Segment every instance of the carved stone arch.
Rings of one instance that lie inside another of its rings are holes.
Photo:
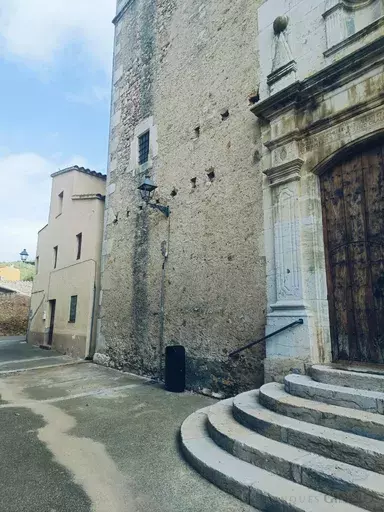
[[[356,152],[364,146],[373,145],[382,139],[384,141],[384,128],[380,128],[380,129],[363,135],[349,142],[342,147],[334,151],[311,169],[311,172],[319,176],[326,172],[347,157]]]
[[[346,8],[353,9],[357,10],[366,7],[375,1],[373,0],[342,0],[342,2]]]

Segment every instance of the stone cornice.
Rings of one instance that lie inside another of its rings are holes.
[[[298,158],[288,162],[268,169],[262,172],[269,178],[271,187],[277,186],[291,181],[296,181],[301,179],[300,173],[304,160]]]
[[[304,136],[308,137],[308,136],[316,134],[340,124],[367,112],[381,106],[383,103],[383,99],[379,97],[356,105],[352,105],[351,107],[332,116],[326,119],[322,119],[310,124],[300,132],[300,137],[295,139],[298,140]],[[272,141],[270,146],[277,147],[280,145],[279,141]]]
[[[286,110],[292,107],[295,107],[298,102],[300,94],[302,90],[302,84],[300,81],[296,81],[295,83],[275,94],[265,100],[254,105],[251,110],[257,117],[269,121],[273,117],[280,113],[281,110]]]
[[[293,72],[297,72],[297,66],[296,62],[293,60],[283,66],[274,71],[270,74],[268,75],[267,80],[267,84],[270,86],[280,80],[285,76]]]
[[[130,5],[132,4],[134,0],[127,0],[127,1],[123,7],[120,10],[112,21],[113,24],[116,25],[118,23],[125,13]]]
[[[96,199],[98,200],[105,201],[105,195],[104,195],[97,193],[95,194],[73,194],[71,198],[73,200],[92,200]]]
[[[354,11],[362,9],[370,5],[375,0],[363,0],[359,1],[353,0],[340,0],[339,2],[334,5],[329,9],[322,14],[324,18],[328,16],[340,8],[347,9],[351,11]]]
[[[272,150],[276,148],[292,142],[301,140],[302,136],[302,132],[298,129],[295,129],[286,134],[281,137],[276,138],[272,140],[266,141],[265,140],[264,144],[268,149]]]
[[[257,117],[269,121],[283,112],[292,108],[298,108],[305,105],[308,99],[318,94],[322,94],[326,91],[341,87],[345,83],[351,81],[351,79],[366,73],[367,69],[378,65],[380,58],[384,58],[384,35],[373,42],[326,67],[312,76],[302,81],[298,81],[274,95],[261,102],[254,105],[251,110]]]

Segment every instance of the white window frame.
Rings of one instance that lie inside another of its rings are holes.
[[[153,167],[153,159],[158,155],[157,132],[157,127],[154,123],[154,117],[150,116],[138,124],[135,129],[133,139],[131,144],[130,170],[134,176],[137,173],[143,173]],[[139,166],[139,137],[149,131],[149,152],[148,161]]]

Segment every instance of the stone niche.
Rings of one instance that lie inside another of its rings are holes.
[[[325,62],[318,71],[302,79],[296,73],[296,66],[286,35],[288,21],[279,17],[271,27],[275,43],[272,71],[265,79],[269,87],[269,96],[251,108],[261,122],[264,149],[262,162],[264,177],[264,234],[267,269],[268,310],[266,328],[267,335],[301,318],[303,323],[270,338],[266,344],[265,381],[282,381],[284,375],[293,370],[304,374],[312,364],[330,362],[332,358],[330,331],[319,175],[342,158],[343,153],[352,150],[357,145],[384,132],[384,108],[381,94],[383,89],[384,36],[377,29],[373,39],[361,40],[356,49],[350,48],[334,62]],[[381,19],[383,2],[373,1],[329,1],[324,16],[328,52]],[[331,32],[337,16],[339,30]],[[261,47],[260,52],[271,50]]]
[[[364,37],[369,33],[377,29],[378,26],[383,24],[383,18],[384,10],[382,0],[328,0],[326,3],[326,10],[323,15],[326,28],[326,35],[327,49],[324,55],[327,57],[331,55],[359,39]]]

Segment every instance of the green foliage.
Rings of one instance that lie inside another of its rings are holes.
[[[32,263],[26,263],[19,261],[15,262],[0,262],[0,266],[4,265],[9,266],[13,266],[16,268],[20,269],[21,279],[23,281],[33,281],[36,271],[34,262]]]

